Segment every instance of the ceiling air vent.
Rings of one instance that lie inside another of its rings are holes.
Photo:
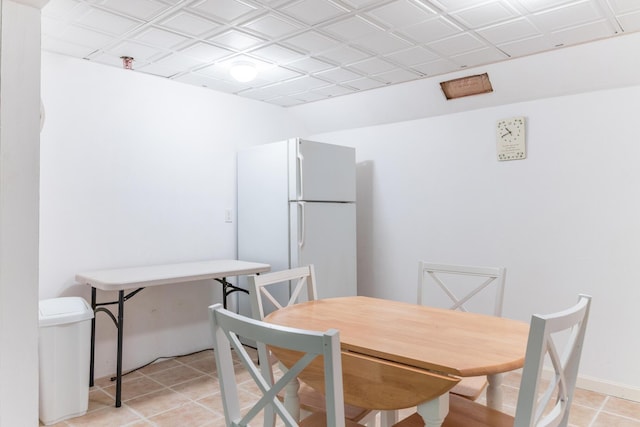
[[[440,84],[443,91],[448,101],[449,100],[474,95],[493,92],[493,89],[488,74],[484,72],[484,74],[469,76],[442,82]]]

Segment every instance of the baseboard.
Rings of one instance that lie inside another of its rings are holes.
[[[640,403],[640,388],[604,380],[587,376],[583,376],[579,375],[577,379],[576,386],[579,388],[628,400],[634,401]],[[544,368],[543,374],[543,378],[550,379],[553,375],[553,369]]]
[[[577,387],[588,390],[637,402],[640,402],[640,388],[590,377],[584,376],[579,376],[577,380]]]

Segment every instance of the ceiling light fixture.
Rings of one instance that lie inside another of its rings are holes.
[[[230,73],[232,77],[236,80],[240,82],[249,82],[255,79],[257,75],[258,71],[256,67],[253,63],[245,61],[241,61],[233,64],[230,69]]]

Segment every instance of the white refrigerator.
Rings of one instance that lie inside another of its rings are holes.
[[[316,142],[295,138],[284,141],[252,147],[238,152],[237,163],[237,197],[238,259],[271,264],[272,272],[314,263],[316,274],[316,285],[319,298],[357,295],[356,266],[356,172],[354,148]],[[240,314],[251,315],[248,295],[237,292],[239,309]],[[289,286],[283,284],[277,298],[285,304],[289,294]],[[241,278],[240,287],[247,288],[246,278]]]

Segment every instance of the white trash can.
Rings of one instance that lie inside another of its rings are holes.
[[[91,320],[94,316],[91,307],[82,297],[62,297],[39,301],[39,419],[45,425],[54,424],[63,420],[85,414],[88,408]]]

